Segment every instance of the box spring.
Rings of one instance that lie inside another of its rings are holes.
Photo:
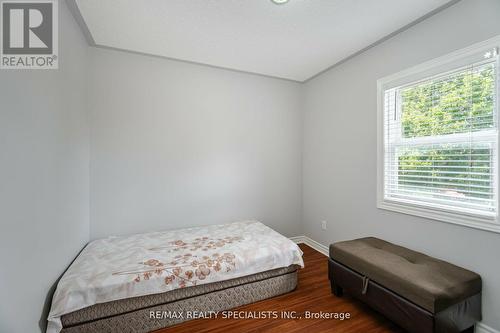
[[[298,266],[292,266],[259,273],[239,278],[191,287],[178,289],[163,293],[138,297],[99,304],[94,305],[62,316],[63,333],[104,332],[119,332],[142,333],[149,332],[177,324],[186,320],[182,318],[150,318],[151,311],[183,312],[190,311],[223,311],[283,294],[294,290],[297,285],[297,272]]]

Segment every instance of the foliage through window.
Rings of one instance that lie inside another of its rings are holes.
[[[497,213],[497,147],[498,143],[497,120],[497,71],[496,58],[484,60],[456,70],[393,88],[384,91],[384,199],[404,203],[488,217],[495,217]]]

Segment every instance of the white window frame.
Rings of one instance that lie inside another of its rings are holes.
[[[500,47],[500,35],[490,39],[470,46],[389,76],[377,80],[377,208],[383,209],[449,223],[500,233],[500,220],[498,213],[493,216],[484,216],[471,213],[454,211],[448,208],[428,207],[423,204],[401,200],[392,200],[385,198],[385,160],[384,111],[384,94],[386,90],[425,78],[444,73],[458,67],[460,63],[467,64],[468,59],[480,53]],[[499,61],[497,58],[497,80],[496,84],[497,92],[496,111],[499,116],[500,94],[500,72]],[[494,170],[494,176],[497,190],[499,185],[498,176],[498,170]],[[425,140],[425,137],[411,140],[419,141]],[[496,166],[500,163],[498,152]],[[496,205],[500,210],[500,201]],[[500,146],[500,138],[496,137]]]

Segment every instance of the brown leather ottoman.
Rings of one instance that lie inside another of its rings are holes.
[[[366,303],[408,331],[417,333],[436,332],[454,333],[461,332],[473,332],[475,322],[481,320],[481,277],[475,273],[451,264],[376,238],[370,237],[350,241],[340,242],[330,245],[329,274],[332,291],[336,296],[342,296],[343,290]]]

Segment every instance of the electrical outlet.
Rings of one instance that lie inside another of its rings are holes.
[[[322,230],[327,230],[327,221],[321,221],[321,226]]]

